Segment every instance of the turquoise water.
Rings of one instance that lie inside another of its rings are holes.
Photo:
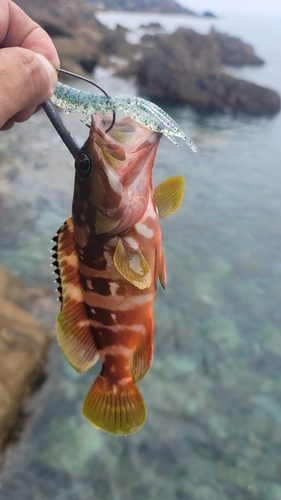
[[[159,289],[155,309],[155,360],[151,370],[140,384],[149,412],[144,428],[134,435],[124,438],[107,435],[93,428],[81,415],[82,402],[99,369],[95,368],[85,375],[78,374],[68,366],[55,344],[50,355],[47,384],[27,405],[29,417],[21,442],[14,448],[2,477],[1,499],[6,500],[159,500],[281,500],[281,263],[280,259],[281,239],[281,116],[262,118],[216,113],[201,116],[187,106],[165,108],[198,145],[198,152],[194,154],[184,146],[177,148],[165,138],[161,142],[154,170],[155,184],[172,174],[186,175],[186,193],[182,208],[175,215],[162,220],[163,239],[168,271],[167,291]],[[52,130],[43,114],[37,114],[28,123],[2,135],[0,145],[0,233],[1,243],[0,260],[31,285],[53,286],[49,265],[49,240],[70,212],[73,177],[72,159]],[[277,20],[264,24],[264,38],[254,21],[245,32],[245,40],[256,44],[257,53],[269,62],[262,68],[246,68],[236,72],[281,91],[280,49],[281,43]],[[99,73],[99,82],[110,92],[137,92],[130,83]],[[67,116],[66,120],[81,144],[85,137],[85,129],[74,116]],[[242,23],[233,22],[231,33],[240,34]]]

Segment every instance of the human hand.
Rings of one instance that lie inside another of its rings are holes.
[[[21,122],[27,120],[35,111],[36,107],[51,97],[57,82],[57,76],[54,67],[59,67],[59,60],[57,52],[48,34],[30,18],[11,0],[0,0],[0,126],[0,130],[6,130],[12,127],[15,122]]]

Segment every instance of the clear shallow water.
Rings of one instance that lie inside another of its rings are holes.
[[[166,108],[198,145],[196,156],[184,146],[177,148],[165,138],[161,142],[154,171],[156,183],[175,173],[186,176],[186,195],[181,211],[162,221],[163,238],[168,270],[168,286],[165,292],[159,289],[155,309],[155,360],[151,370],[139,385],[146,401],[148,413],[147,422],[141,431],[124,439],[104,434],[90,426],[81,415],[81,404],[100,367],[82,375],[77,374],[68,366],[55,346],[52,351],[47,385],[27,406],[33,416],[28,423],[23,440],[16,448],[4,473],[0,498],[12,500],[63,500],[142,500],[146,499],[189,500],[280,500],[281,496],[281,333],[281,266],[280,262],[281,234],[281,170],[281,115],[270,119],[216,114],[202,116],[185,106]],[[0,149],[0,212],[1,262],[17,272],[26,282],[52,286],[49,264],[49,240],[70,212],[73,177],[72,159],[52,130],[43,114],[37,114],[32,120],[1,136]],[[276,79],[277,60],[259,69],[243,69],[244,76],[255,72],[257,80],[264,80],[274,88],[280,88],[281,68]],[[130,83],[104,76],[98,81],[110,92],[136,93]],[[67,115],[66,119],[81,144],[86,136],[84,128],[75,117]],[[266,58],[268,38],[264,42],[256,32],[258,54]],[[249,26],[244,38],[252,31]]]

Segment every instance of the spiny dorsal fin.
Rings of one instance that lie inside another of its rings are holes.
[[[56,327],[59,343],[65,356],[68,361],[77,371],[82,372],[86,371],[94,365],[98,358],[99,354],[93,337],[90,323],[87,314],[83,297],[83,293],[80,281],[79,264],[74,236],[73,218],[69,218],[60,229],[57,234],[57,259],[56,263],[58,278],[60,297],[62,304],[60,313],[57,319]]]
[[[174,176],[167,179],[161,183],[155,188],[154,193],[154,199],[159,211],[159,217],[161,218],[171,214],[177,211],[181,205],[183,200],[184,192],[184,176]]]
[[[139,289],[143,289],[147,288],[151,285],[152,281],[152,273],[150,268],[143,254],[139,249],[135,249],[128,245],[123,243],[122,239],[118,237],[118,240],[113,258],[115,266],[121,275],[131,283]]]

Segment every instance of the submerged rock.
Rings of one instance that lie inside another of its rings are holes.
[[[29,292],[19,280],[8,272],[4,267],[0,265],[0,448],[4,445],[20,413],[23,401],[33,390],[37,380],[41,378],[44,364],[44,360],[52,335],[48,330],[41,326],[36,318],[20,305],[28,300]]]

